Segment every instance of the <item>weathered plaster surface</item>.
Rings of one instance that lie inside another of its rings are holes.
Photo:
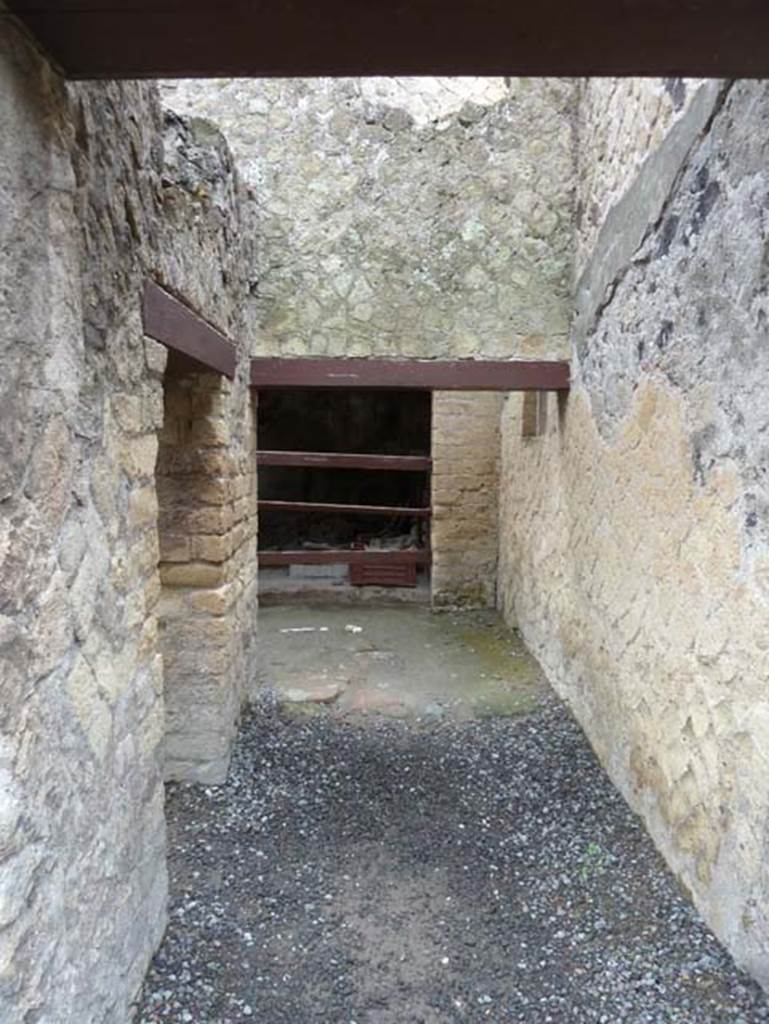
[[[235,334],[246,289],[236,225],[225,223],[243,199],[215,196],[199,174],[194,188],[176,174],[181,145],[162,118],[154,85],[64,86],[6,23],[0,36],[0,248],[0,293],[4,312],[0,322],[0,645],[3,690],[0,706],[0,1014],[3,1024],[116,1024],[123,1021],[164,925],[166,884],[163,812],[163,670],[158,644],[158,548],[155,464],[163,418],[164,349],[142,336],[139,287],[148,272],[188,297]],[[232,416],[247,429],[237,404],[246,402],[245,365],[232,396]],[[199,150],[217,161],[205,142]]]
[[[580,151],[583,168],[591,155],[603,168],[602,184],[624,189],[608,206],[596,233],[588,227],[588,235],[594,239],[595,251],[584,267],[578,262],[572,341],[581,349],[585,339],[595,328],[595,321],[603,306],[610,301],[618,278],[631,262],[649,229],[662,215],[667,198],[696,139],[705,130],[718,104],[722,86],[717,80],[700,83],[691,94],[683,84],[679,96],[686,105],[659,142],[655,130],[648,139],[650,148],[642,165],[642,172],[631,176],[627,172],[640,160],[639,143],[630,132],[614,139],[617,150],[611,159],[600,148],[588,145],[588,137],[583,134]],[[660,106],[659,117],[663,127],[670,121],[664,106]],[[585,102],[595,99],[595,86]],[[613,95],[615,90],[609,87],[610,79],[605,90]],[[649,86],[645,85],[640,97],[644,97]],[[590,124],[592,119],[583,114],[583,120]],[[582,232],[577,228],[577,240]],[[623,84],[620,93],[627,91]],[[631,118],[631,129],[636,126]]]
[[[426,79],[217,80],[164,83],[164,97],[175,110],[205,115],[221,125],[245,174],[257,191],[261,240],[253,272],[254,353],[509,358],[563,353],[570,311],[575,84],[564,80]]]
[[[577,324],[574,354],[576,385],[560,409],[551,397],[548,436],[520,441],[520,399],[509,398],[503,418],[501,506],[500,602],[507,615],[514,617],[557,688],[571,703],[615,782],[643,817],[660,848],[718,934],[759,980],[769,985],[769,628],[769,493],[766,480],[769,395],[767,224],[769,91],[763,83],[739,83],[726,90],[714,84],[708,116],[693,102],[636,174],[642,179],[666,162],[672,189],[661,205],[651,204],[645,232],[588,323]],[[634,178],[614,207],[654,186]],[[599,236],[591,259],[599,262],[607,258]],[[691,145],[681,158],[680,131],[689,133]]]
[[[434,607],[493,607],[496,600],[496,581],[498,546],[498,504],[501,394],[479,392],[436,392],[433,396],[432,456],[433,460],[431,545],[433,552],[432,575],[432,601]]]

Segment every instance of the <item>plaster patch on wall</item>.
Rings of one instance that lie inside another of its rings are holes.
[[[433,77],[426,76],[397,78],[379,77],[358,79],[361,97],[369,103],[397,107],[407,112],[418,127],[424,127],[431,122],[440,121],[464,110],[466,118],[477,117],[479,113],[474,107],[490,107],[504,99],[515,87],[514,80],[500,77]]]

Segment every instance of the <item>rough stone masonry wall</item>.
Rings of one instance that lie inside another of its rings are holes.
[[[568,329],[571,278],[574,82],[555,79],[364,79],[216,80],[163,83],[164,96],[174,109],[211,118],[223,128],[244,175],[257,191],[261,234],[253,275],[256,323],[254,354],[302,355],[507,358],[552,355],[564,351]]]
[[[256,186],[260,217],[260,244],[254,269],[255,354],[466,358],[541,358],[562,356],[566,350],[571,291],[574,191],[574,121],[576,84],[568,81],[488,78],[335,79],[165,82],[164,95],[176,109],[205,115],[222,125],[246,177]],[[493,601],[495,553],[493,484],[472,543],[467,532],[478,511],[482,472],[496,466],[498,426],[489,416],[494,404],[483,394],[459,400],[437,394],[434,445],[433,595],[436,605]]]
[[[212,148],[203,128],[170,121],[165,132],[156,90],[151,85],[64,86],[5,20],[0,31],[0,292],[4,312],[0,324],[0,660],[3,666],[0,711],[0,1019],[6,1024],[36,1021],[60,1024],[122,1024],[164,926],[166,885],[162,779],[163,677],[157,637],[159,585],[155,465],[163,411],[164,348],[142,337],[139,290],[147,273],[182,293],[237,338],[247,286],[237,215],[245,206],[221,149]],[[233,423],[242,424],[236,446],[247,445],[244,365],[229,398]]]
[[[614,165],[622,169],[625,149],[636,170],[604,213],[578,287],[572,358],[575,383],[566,404],[550,399],[547,435],[521,441],[519,399],[509,398],[503,420],[501,507],[500,603],[509,619],[515,619],[555,685],[575,710],[600,757],[717,934],[763,985],[769,985],[769,513],[767,478],[769,422],[769,274],[765,255],[769,246],[769,89],[764,83],[687,85],[682,110],[640,163],[638,138],[617,136],[611,148]],[[627,92],[627,83],[595,82],[586,99],[611,107],[611,91]],[[590,136],[582,136],[583,159],[590,160]]]

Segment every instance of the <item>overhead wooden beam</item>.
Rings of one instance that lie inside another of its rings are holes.
[[[258,500],[258,508],[262,511],[274,511],[349,514],[362,515],[422,518],[429,518],[432,510],[427,507],[356,505],[352,504],[275,500]]]
[[[182,354],[206,369],[213,370],[230,379],[234,378],[237,360],[236,347],[220,332],[187,306],[153,281],[147,280],[144,286],[142,300],[143,331],[169,349]]]
[[[390,360],[359,358],[289,358],[261,357],[251,359],[251,385],[259,390],[289,388],[350,388],[376,390],[410,389],[425,390],[519,391],[530,390],[568,390],[570,375],[569,363],[565,361],[411,360]]]
[[[432,466],[432,458],[422,456],[400,456],[350,453],[330,453],[264,450],[257,452],[257,466],[270,466],[318,468],[338,468],[376,470],[415,471],[429,471]]]
[[[421,565],[430,565],[431,553],[426,550],[386,550],[382,551],[337,549],[322,550],[262,551],[258,553],[260,567],[275,567],[298,564],[370,564],[407,563]]]
[[[769,4],[764,0],[565,0],[398,0],[272,0],[268,3],[243,0],[6,0],[69,78],[93,78],[382,75],[477,75],[538,76],[645,75],[733,78],[769,75]]]

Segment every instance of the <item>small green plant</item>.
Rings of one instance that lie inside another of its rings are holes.
[[[587,881],[589,878],[601,873],[604,869],[606,864],[606,858],[604,852],[598,843],[591,841],[587,846],[581,862],[580,876],[583,881]]]

